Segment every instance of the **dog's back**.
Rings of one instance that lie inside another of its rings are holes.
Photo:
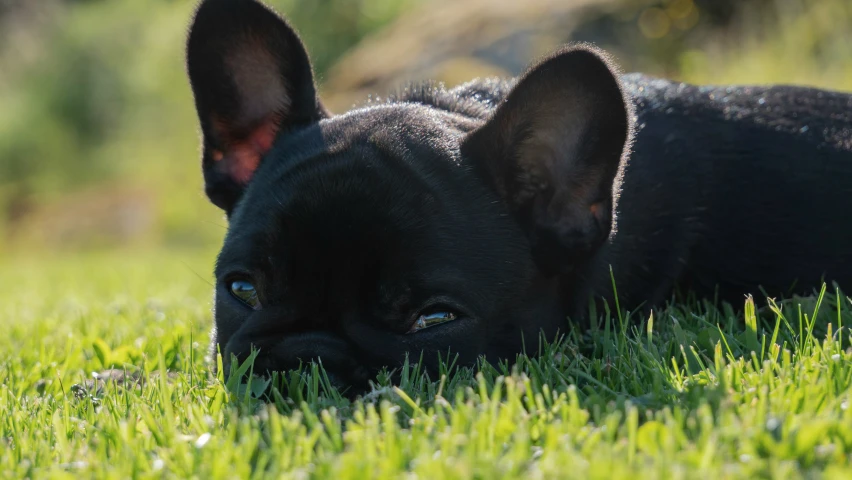
[[[848,288],[852,283],[852,225],[845,219],[852,209],[852,95],[802,87],[698,87],[629,74],[622,80],[636,107],[636,133],[618,201],[616,231],[609,245],[600,253],[587,282],[599,295],[613,291],[608,267],[611,263],[620,298],[628,306],[658,304],[670,298],[673,287],[681,287],[700,296],[741,304],[745,293],[779,296],[811,293],[825,281],[835,281]]]

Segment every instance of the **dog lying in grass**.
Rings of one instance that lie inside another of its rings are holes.
[[[293,28],[261,3],[251,0],[205,0],[198,7],[187,42],[187,65],[203,136],[203,172],[208,196],[229,218],[229,229],[216,265],[214,349],[242,360],[256,347],[255,371],[292,369],[301,362],[318,358],[337,384],[359,388],[382,367],[399,365],[408,353],[433,365],[440,354],[455,354],[463,365],[483,356],[492,360],[514,356],[527,342],[590,319],[589,306],[646,310],[667,302],[677,291],[720,302],[741,303],[746,294],[786,295],[811,292],[825,281],[852,282],[852,228],[845,217],[852,209],[852,95],[796,86],[703,87],[617,72],[605,53],[589,45],[569,45],[538,61],[517,79],[478,79],[449,90],[432,84],[412,85],[386,101],[369,103],[342,114],[329,113],[318,97],[309,57]]]

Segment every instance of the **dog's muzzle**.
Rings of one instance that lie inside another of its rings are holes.
[[[329,332],[317,331],[294,333],[286,333],[279,327],[286,322],[274,322],[260,317],[248,321],[229,339],[223,349],[223,365],[226,373],[230,372],[232,355],[241,363],[246,361],[254,350],[258,351],[253,364],[253,373],[261,375],[268,375],[272,372],[285,372],[303,368],[314,362],[321,365],[332,385],[342,390],[352,390],[359,391],[366,388],[372,370],[358,360],[357,353],[351,344],[339,336]]]

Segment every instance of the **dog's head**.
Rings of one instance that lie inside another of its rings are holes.
[[[541,331],[551,335],[564,324],[567,298],[561,295],[567,277],[607,239],[612,226],[613,186],[629,134],[629,113],[619,84],[601,53],[587,47],[566,48],[532,66],[511,88],[494,109],[478,118],[451,107],[438,108],[414,101],[388,102],[332,116],[319,100],[308,55],[294,30],[267,8],[252,0],[206,0],[197,10],[187,44],[187,64],[203,135],[203,167],[207,196],[229,217],[229,229],[217,263],[214,343],[227,358],[246,356],[253,345],[261,351],[254,369],[283,370],[317,357],[343,384],[363,384],[379,367],[400,365],[407,353],[433,363],[438,354],[458,355],[464,364],[481,355],[502,359],[520,351],[524,341],[534,346]]]

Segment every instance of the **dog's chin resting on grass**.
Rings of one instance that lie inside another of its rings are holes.
[[[382,367],[398,367],[408,354],[433,369],[440,355],[468,365],[481,355],[490,360],[510,358],[538,339],[589,321],[590,304],[615,306],[615,290],[621,308],[643,314],[683,291],[713,301],[741,305],[746,294],[778,296],[812,292],[831,280],[842,287],[852,282],[852,225],[844,218],[852,209],[852,95],[795,86],[702,87],[617,72],[605,54],[591,45],[569,45],[536,62],[516,79],[479,79],[448,90],[431,84],[411,85],[385,101],[368,103],[345,113],[329,113],[318,97],[309,57],[293,28],[262,4],[252,0],[208,0],[199,4],[187,41],[187,67],[203,135],[203,172],[208,198],[228,216],[229,229],[216,264],[214,351],[243,360],[256,348],[255,372],[285,370],[317,358],[340,386],[361,387]]]

